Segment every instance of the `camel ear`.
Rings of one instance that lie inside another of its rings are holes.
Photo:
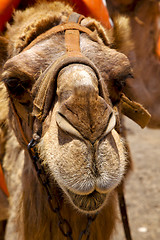
[[[1,69],[5,61],[7,60],[8,56],[8,50],[7,52],[8,46],[8,40],[4,37],[0,36],[0,69]]]
[[[94,32],[93,34],[93,36],[95,32],[97,35],[98,33],[98,35],[105,45],[108,45],[106,46],[110,45],[110,39],[107,33],[105,28],[97,21],[96,20],[89,17],[84,19],[83,19],[81,23],[84,26],[88,28],[92,31]]]
[[[129,18],[128,18],[125,16],[116,15],[112,20],[113,20],[113,27],[111,30],[112,41],[113,47],[114,48],[123,53],[127,55],[134,49],[134,45],[131,39],[131,35],[130,22]]]

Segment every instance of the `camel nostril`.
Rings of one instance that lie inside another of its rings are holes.
[[[70,133],[70,134],[75,136],[79,138],[83,138],[79,131],[74,128],[65,117],[66,116],[64,116],[59,112],[57,112],[56,115],[56,121],[59,127],[64,131]]]
[[[114,127],[115,127],[116,123],[116,117],[113,111],[110,115],[109,120],[108,118],[108,123],[106,127],[106,130],[105,130],[103,135],[106,135],[111,132]]]
[[[78,131],[68,120],[64,115],[59,112],[57,112],[56,115],[56,120],[57,124],[63,131],[75,136],[81,139],[84,139],[85,136]],[[115,126],[116,122],[116,117],[113,111],[110,115],[106,128],[104,132],[101,136],[105,136],[110,133]],[[93,146],[95,142],[96,140],[96,139],[93,141],[91,141],[91,143]],[[88,140],[90,140],[89,138]]]

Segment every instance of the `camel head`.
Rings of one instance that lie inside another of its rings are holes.
[[[56,182],[62,190],[63,194],[75,208],[82,212],[89,213],[94,213],[98,211],[106,204],[111,194],[118,186],[122,182],[127,164],[124,144],[119,133],[119,107],[120,97],[127,78],[131,76],[131,70],[129,62],[126,56],[112,48],[104,29],[95,21],[83,19],[81,25],[92,28],[95,27],[94,33],[97,37],[97,41],[93,39],[85,33],[80,33],[80,51],[82,55],[75,60],[70,59],[68,63],[61,64],[66,51],[65,46],[64,33],[52,34],[49,29],[42,37],[38,30],[40,23],[42,23],[41,30],[44,26],[41,18],[37,24],[32,13],[32,17],[28,18],[27,11],[23,15],[18,34],[14,25],[9,27],[8,34],[12,35],[12,41],[7,43],[1,40],[6,47],[7,45],[11,56],[5,63],[3,68],[2,77],[7,89],[9,97],[10,115],[10,121],[19,142],[25,148],[27,153],[26,143],[19,128],[19,121],[22,127],[24,135],[28,142],[34,137],[40,136],[37,146],[37,150],[49,176],[51,188],[53,182]],[[60,24],[63,20],[61,11],[53,25]],[[65,13],[63,17],[65,22],[71,10],[68,6]],[[26,34],[31,34],[27,41],[22,31],[25,26]],[[55,3],[51,3],[48,12],[54,10]],[[47,19],[49,27],[51,29],[50,14]],[[35,23],[35,30],[30,33],[31,29]],[[29,165],[31,162],[29,156],[26,161]],[[15,20],[21,17],[17,14]],[[38,18],[39,10],[35,17]],[[41,11],[45,10],[41,7]],[[59,66],[58,70],[54,70]],[[44,18],[47,16],[43,14]]]

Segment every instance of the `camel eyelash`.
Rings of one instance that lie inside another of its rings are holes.
[[[10,77],[12,78],[5,78],[2,80],[6,86],[8,90],[12,95],[17,96],[17,97],[22,95],[27,87],[28,87],[26,82],[23,81],[23,82],[18,78]]]
[[[115,78],[113,81],[114,83],[114,87],[115,85],[118,91],[122,91],[122,90],[126,85],[126,80],[129,78],[134,78],[132,74],[130,73],[124,76],[118,76],[116,80]]]

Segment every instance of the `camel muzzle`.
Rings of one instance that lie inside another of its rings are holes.
[[[62,73],[59,74],[57,81],[57,89],[58,101],[60,106],[56,116],[56,120],[59,127],[63,130],[71,134],[83,139],[89,140],[93,145],[96,140],[101,138],[105,134],[109,133],[115,126],[116,122],[114,113],[110,105],[106,102],[104,98],[99,95],[98,80],[94,71],[90,67],[80,64],[74,64],[73,66],[69,66],[62,70]]]

